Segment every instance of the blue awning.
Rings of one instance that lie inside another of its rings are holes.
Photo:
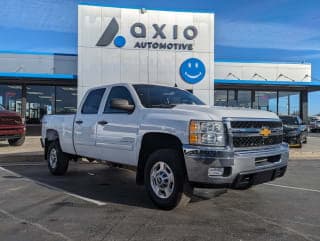
[[[220,85],[232,85],[251,86],[251,87],[258,86],[268,86],[268,87],[272,86],[277,87],[286,87],[290,88],[295,87],[300,88],[315,89],[319,89],[320,91],[320,81],[303,82],[299,81],[272,81],[260,80],[262,81],[256,80],[230,80],[220,79],[216,79],[215,78],[214,83]]]
[[[75,80],[77,79],[77,75],[67,74],[60,74],[34,73],[29,73],[17,72],[19,73],[13,72],[0,72],[0,78],[4,77],[11,78],[23,78],[42,79],[70,79]]]

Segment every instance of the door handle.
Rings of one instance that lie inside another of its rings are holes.
[[[77,120],[75,123],[80,125],[81,124],[84,122],[81,120]]]
[[[100,121],[98,121],[99,126],[100,125],[104,125],[108,124],[108,122],[104,120]]]

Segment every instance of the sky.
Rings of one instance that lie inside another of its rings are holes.
[[[271,62],[307,62],[312,64],[312,75],[314,80],[320,80],[320,0],[270,0],[266,1],[254,0],[165,0],[158,1],[150,0],[84,0],[88,3],[105,4],[109,6],[173,10],[202,11],[211,11],[215,13],[215,61],[224,60]],[[66,53],[77,54],[77,5],[80,0],[0,0],[0,51],[28,51]],[[317,104],[320,100],[320,92],[314,92],[309,95],[309,114],[320,113],[320,108]]]

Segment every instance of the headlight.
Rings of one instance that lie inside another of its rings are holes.
[[[221,146],[225,146],[225,129],[223,123],[219,121],[200,121],[192,120],[191,122],[190,120],[189,131],[189,143],[195,145],[200,145]]]

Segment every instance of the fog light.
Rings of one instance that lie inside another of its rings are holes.
[[[216,176],[222,176],[224,172],[224,168],[209,168],[208,171],[208,175],[209,177]]]

